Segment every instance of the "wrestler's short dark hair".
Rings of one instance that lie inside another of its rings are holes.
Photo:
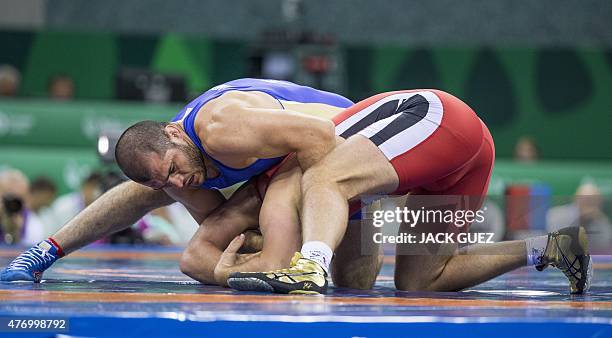
[[[139,183],[143,183],[150,180],[152,175],[143,160],[142,156],[151,153],[156,153],[162,158],[168,149],[172,148],[173,145],[168,136],[164,133],[164,129],[168,124],[167,122],[147,121],[141,121],[131,126],[125,130],[118,140],[115,150],[115,158],[117,163],[126,176],[132,180]]]

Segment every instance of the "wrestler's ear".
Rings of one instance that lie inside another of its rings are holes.
[[[176,141],[182,139],[182,130],[176,125],[172,123],[170,123],[164,127],[164,132],[168,138],[172,141]]]

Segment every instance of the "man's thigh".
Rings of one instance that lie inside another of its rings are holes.
[[[376,194],[393,192],[397,187],[398,178],[394,168],[377,146],[368,139],[360,135],[354,135],[338,146],[303,175],[308,176],[303,182],[324,182],[330,184],[338,184],[340,190],[349,200],[364,194]],[[302,189],[309,189],[305,185]]]
[[[413,226],[402,222],[399,232],[415,235],[418,242],[424,237],[429,239],[427,243],[415,244],[402,244],[397,247],[395,278],[397,288],[404,290],[426,290],[443,272],[448,262],[457,252],[458,244],[448,241],[444,235],[449,234],[455,235],[462,232],[468,232],[470,224],[463,219],[461,223],[453,222],[446,222],[429,219],[424,223],[418,223]],[[432,209],[444,212],[470,211],[476,213],[481,207],[487,191],[492,164],[488,150],[484,154],[483,159],[478,161],[469,172],[462,176],[456,184],[442,191],[416,191],[407,198],[405,207],[409,210],[428,210]],[[430,242],[431,238],[437,242]],[[440,243],[436,241],[447,242],[449,243]],[[440,237],[436,238],[439,233]]]

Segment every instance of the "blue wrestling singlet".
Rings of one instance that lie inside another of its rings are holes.
[[[278,100],[306,103],[320,103],[342,108],[346,108],[354,104],[351,101],[337,94],[299,85],[286,81],[259,79],[246,78],[231,81],[211,88],[185,106],[172,120],[172,122],[182,122],[187,134],[205,156],[211,159],[219,171],[219,175],[214,178],[205,180],[201,187],[211,189],[222,189],[237,183],[245,181],[265,171],[281,161],[284,156],[266,159],[259,159],[246,168],[238,169],[229,167],[209,156],[205,151],[195,131],[194,124],[198,112],[203,105],[229,91],[257,91],[266,93]]]

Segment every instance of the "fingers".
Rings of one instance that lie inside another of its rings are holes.
[[[261,252],[260,250],[259,252],[247,254],[238,254],[237,257],[236,264],[242,264],[250,260],[259,256],[260,256]]]
[[[240,248],[244,242],[245,238],[244,234],[240,234],[240,235],[235,237],[229,244],[222,254],[219,261],[218,265],[232,266],[235,264],[237,257],[237,252]]]
[[[245,235],[243,234],[239,234],[241,235],[236,236],[229,244],[227,248],[224,250],[224,254],[236,254],[241,247],[244,243],[245,239]]]
[[[226,285],[227,280],[230,270],[236,263],[237,257],[238,257],[237,252],[240,248],[244,242],[244,235],[240,234],[231,241],[228,246],[221,255],[219,260],[214,270],[214,277],[216,282],[220,285]]]

